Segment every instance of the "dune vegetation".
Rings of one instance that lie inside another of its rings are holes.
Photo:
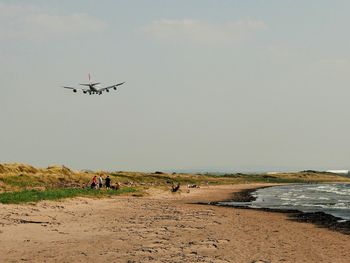
[[[80,196],[93,196],[97,197],[106,196],[114,194],[120,194],[140,192],[147,188],[153,187],[170,188],[174,184],[186,185],[190,184],[199,186],[204,185],[227,184],[250,183],[258,182],[265,183],[308,183],[331,182],[350,182],[350,178],[330,173],[309,171],[294,173],[264,174],[243,174],[239,173],[233,174],[214,175],[210,174],[183,174],[156,172],[152,173],[132,172],[126,172],[120,171],[116,172],[98,171],[74,171],[64,166],[50,166],[46,168],[37,168],[30,165],[14,163],[8,164],[0,164],[0,203],[10,203],[33,202],[41,200],[49,200]],[[89,189],[91,180],[94,175],[110,176],[112,180],[112,184],[118,183],[120,187],[119,191],[113,190],[107,190],[103,189],[98,191]]]
[[[7,204],[16,204],[28,202],[37,202],[43,200],[55,200],[59,199],[70,198],[79,196],[94,197],[102,197],[116,195],[131,193],[136,192],[136,189],[129,187],[125,187],[117,190],[112,190],[110,189],[102,191],[98,191],[93,189],[69,188],[57,189],[50,189],[42,191],[36,190],[25,190],[13,192],[6,192],[0,194],[0,203]]]

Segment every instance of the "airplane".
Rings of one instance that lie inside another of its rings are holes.
[[[101,95],[103,91],[109,92],[110,88],[111,89],[117,90],[117,87],[124,84],[125,82],[120,83],[106,87],[102,88],[95,87],[101,84],[99,82],[93,83],[91,82],[91,78],[89,73],[88,75],[89,83],[78,84],[80,85],[88,87],[86,88],[80,88],[65,86],[61,86],[64,88],[73,90],[74,94],[75,93],[79,90],[82,90],[84,94],[90,94],[88,95],[96,94]]]

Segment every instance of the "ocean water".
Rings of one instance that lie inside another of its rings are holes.
[[[292,185],[278,186],[259,189],[251,194],[257,199],[251,202],[219,202],[223,205],[242,206],[248,206],[254,208],[265,208],[286,210],[289,209],[298,210],[304,212],[324,212],[343,219],[344,220],[350,220],[350,184],[294,184]]]

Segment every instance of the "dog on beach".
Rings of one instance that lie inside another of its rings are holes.
[[[120,187],[119,183],[115,183],[113,186],[112,184],[110,188],[114,190],[118,190]]]
[[[180,183],[176,183],[178,184],[173,184],[172,187],[171,192],[177,192],[178,191],[180,187]]]

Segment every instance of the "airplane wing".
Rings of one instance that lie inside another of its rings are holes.
[[[76,87],[62,86],[64,88],[73,90],[75,92],[78,90],[82,90],[84,92],[89,91],[89,89],[77,88]]]
[[[117,87],[124,84],[126,82],[121,82],[123,83],[120,83],[113,85],[103,88],[99,89],[98,91],[100,92],[105,91],[109,91],[109,89],[116,89],[116,87]]]
[[[63,88],[70,89],[78,89],[73,87],[62,86]]]

